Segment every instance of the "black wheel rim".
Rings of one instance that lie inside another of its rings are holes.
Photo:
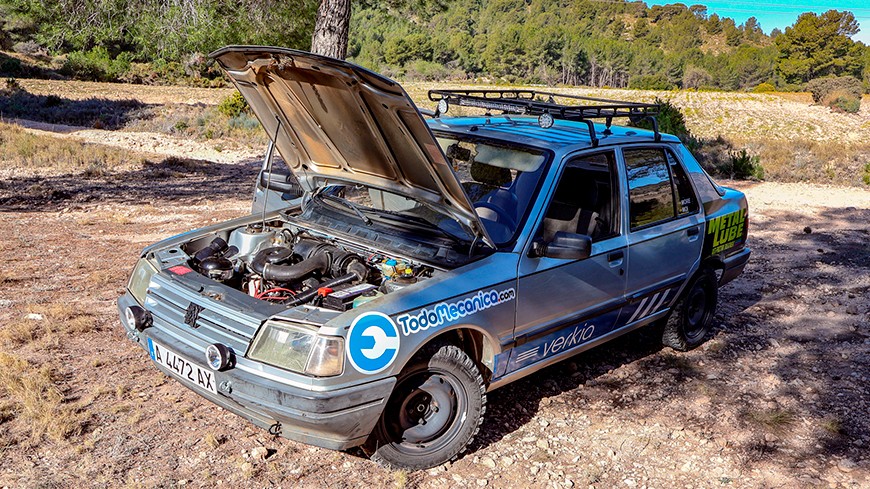
[[[468,397],[458,379],[449,372],[424,371],[411,375],[400,381],[385,410],[384,427],[388,438],[396,449],[409,454],[422,455],[436,451],[450,443],[454,439],[461,429],[468,403]]]
[[[712,309],[710,306],[709,295],[702,283],[696,283],[690,292],[686,299],[686,306],[684,326],[684,332],[686,339],[690,342],[694,342],[703,338],[706,334],[710,320],[712,319]]]

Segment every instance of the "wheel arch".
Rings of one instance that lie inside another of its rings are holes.
[[[495,357],[500,351],[499,342],[488,332],[480,326],[471,324],[457,324],[444,329],[418,345],[399,370],[400,373],[412,359],[428,346],[437,342],[454,345],[460,348],[468,355],[478,368],[487,386],[493,375],[494,361]]]

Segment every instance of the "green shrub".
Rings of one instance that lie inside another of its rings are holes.
[[[843,91],[848,94],[853,98],[860,99],[863,93],[863,88],[862,84],[857,78],[850,76],[832,77],[814,79],[807,83],[806,90],[812,93],[814,102],[821,103],[832,93],[838,91]]]
[[[849,113],[856,113],[860,110],[861,98],[857,97],[845,90],[836,90],[825,96],[822,101],[823,105],[827,106],[833,109]]]
[[[222,100],[218,106],[218,111],[222,114],[230,118],[237,118],[243,113],[251,111],[245,98],[237,91]]]
[[[630,79],[628,88],[632,89],[647,90],[673,90],[677,87],[664,76],[659,74],[654,75],[644,75],[634,76]]]
[[[863,182],[868,185],[870,185],[870,163],[866,163],[864,167],[864,174],[862,178]]]
[[[133,54],[128,52],[121,53],[113,59],[104,47],[96,47],[89,51],[78,51],[70,53],[61,68],[61,72],[75,78],[84,80],[108,82],[121,81],[131,69]]]
[[[686,126],[684,115],[678,107],[674,105],[668,100],[663,100],[656,98],[654,103],[659,106],[656,118],[661,133],[671,134],[678,137],[688,145],[690,141],[697,141]],[[644,129],[652,130],[654,125],[648,120],[644,119],[631,124],[632,126]]]
[[[758,156],[749,154],[746,149],[742,149],[738,152],[729,152],[730,162],[730,168],[722,169],[728,171],[730,179],[758,179],[760,180],[764,178],[764,173],[763,168],[760,164]]]
[[[762,93],[773,92],[777,89],[772,83],[763,82],[753,88],[752,93]]]

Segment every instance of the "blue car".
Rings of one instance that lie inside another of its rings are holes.
[[[271,140],[254,191],[251,215],[173,237],[145,248],[117,305],[128,337],[148,352],[156,367],[198,394],[278,436],[337,450],[360,446],[378,463],[411,470],[436,466],[461,455],[481,426],[488,392],[638,328],[658,323],[664,344],[682,352],[700,345],[710,331],[719,287],[740,275],[749,258],[747,201],[742,193],[716,185],[677,138],[657,131],[656,106],[518,90],[445,90],[429,92],[435,111],[419,110],[398,83],[353,64],[304,52],[272,47],[232,46],[212,54],[247,101]],[[651,131],[613,123],[647,120]],[[483,116],[449,116],[474,109]]]

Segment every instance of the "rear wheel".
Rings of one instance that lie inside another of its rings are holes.
[[[682,297],[674,307],[665,325],[662,340],[663,344],[679,351],[687,351],[701,345],[712,328],[712,321],[717,303],[718,290],[716,274],[710,269],[704,269],[697,274],[688,285]]]
[[[453,345],[435,345],[426,348],[412,360],[399,376],[396,386],[380,419],[364,449],[374,461],[393,468],[415,470],[433,467],[453,459],[465,449],[479,429],[485,410],[485,389],[482,378],[473,361],[459,348]]]

